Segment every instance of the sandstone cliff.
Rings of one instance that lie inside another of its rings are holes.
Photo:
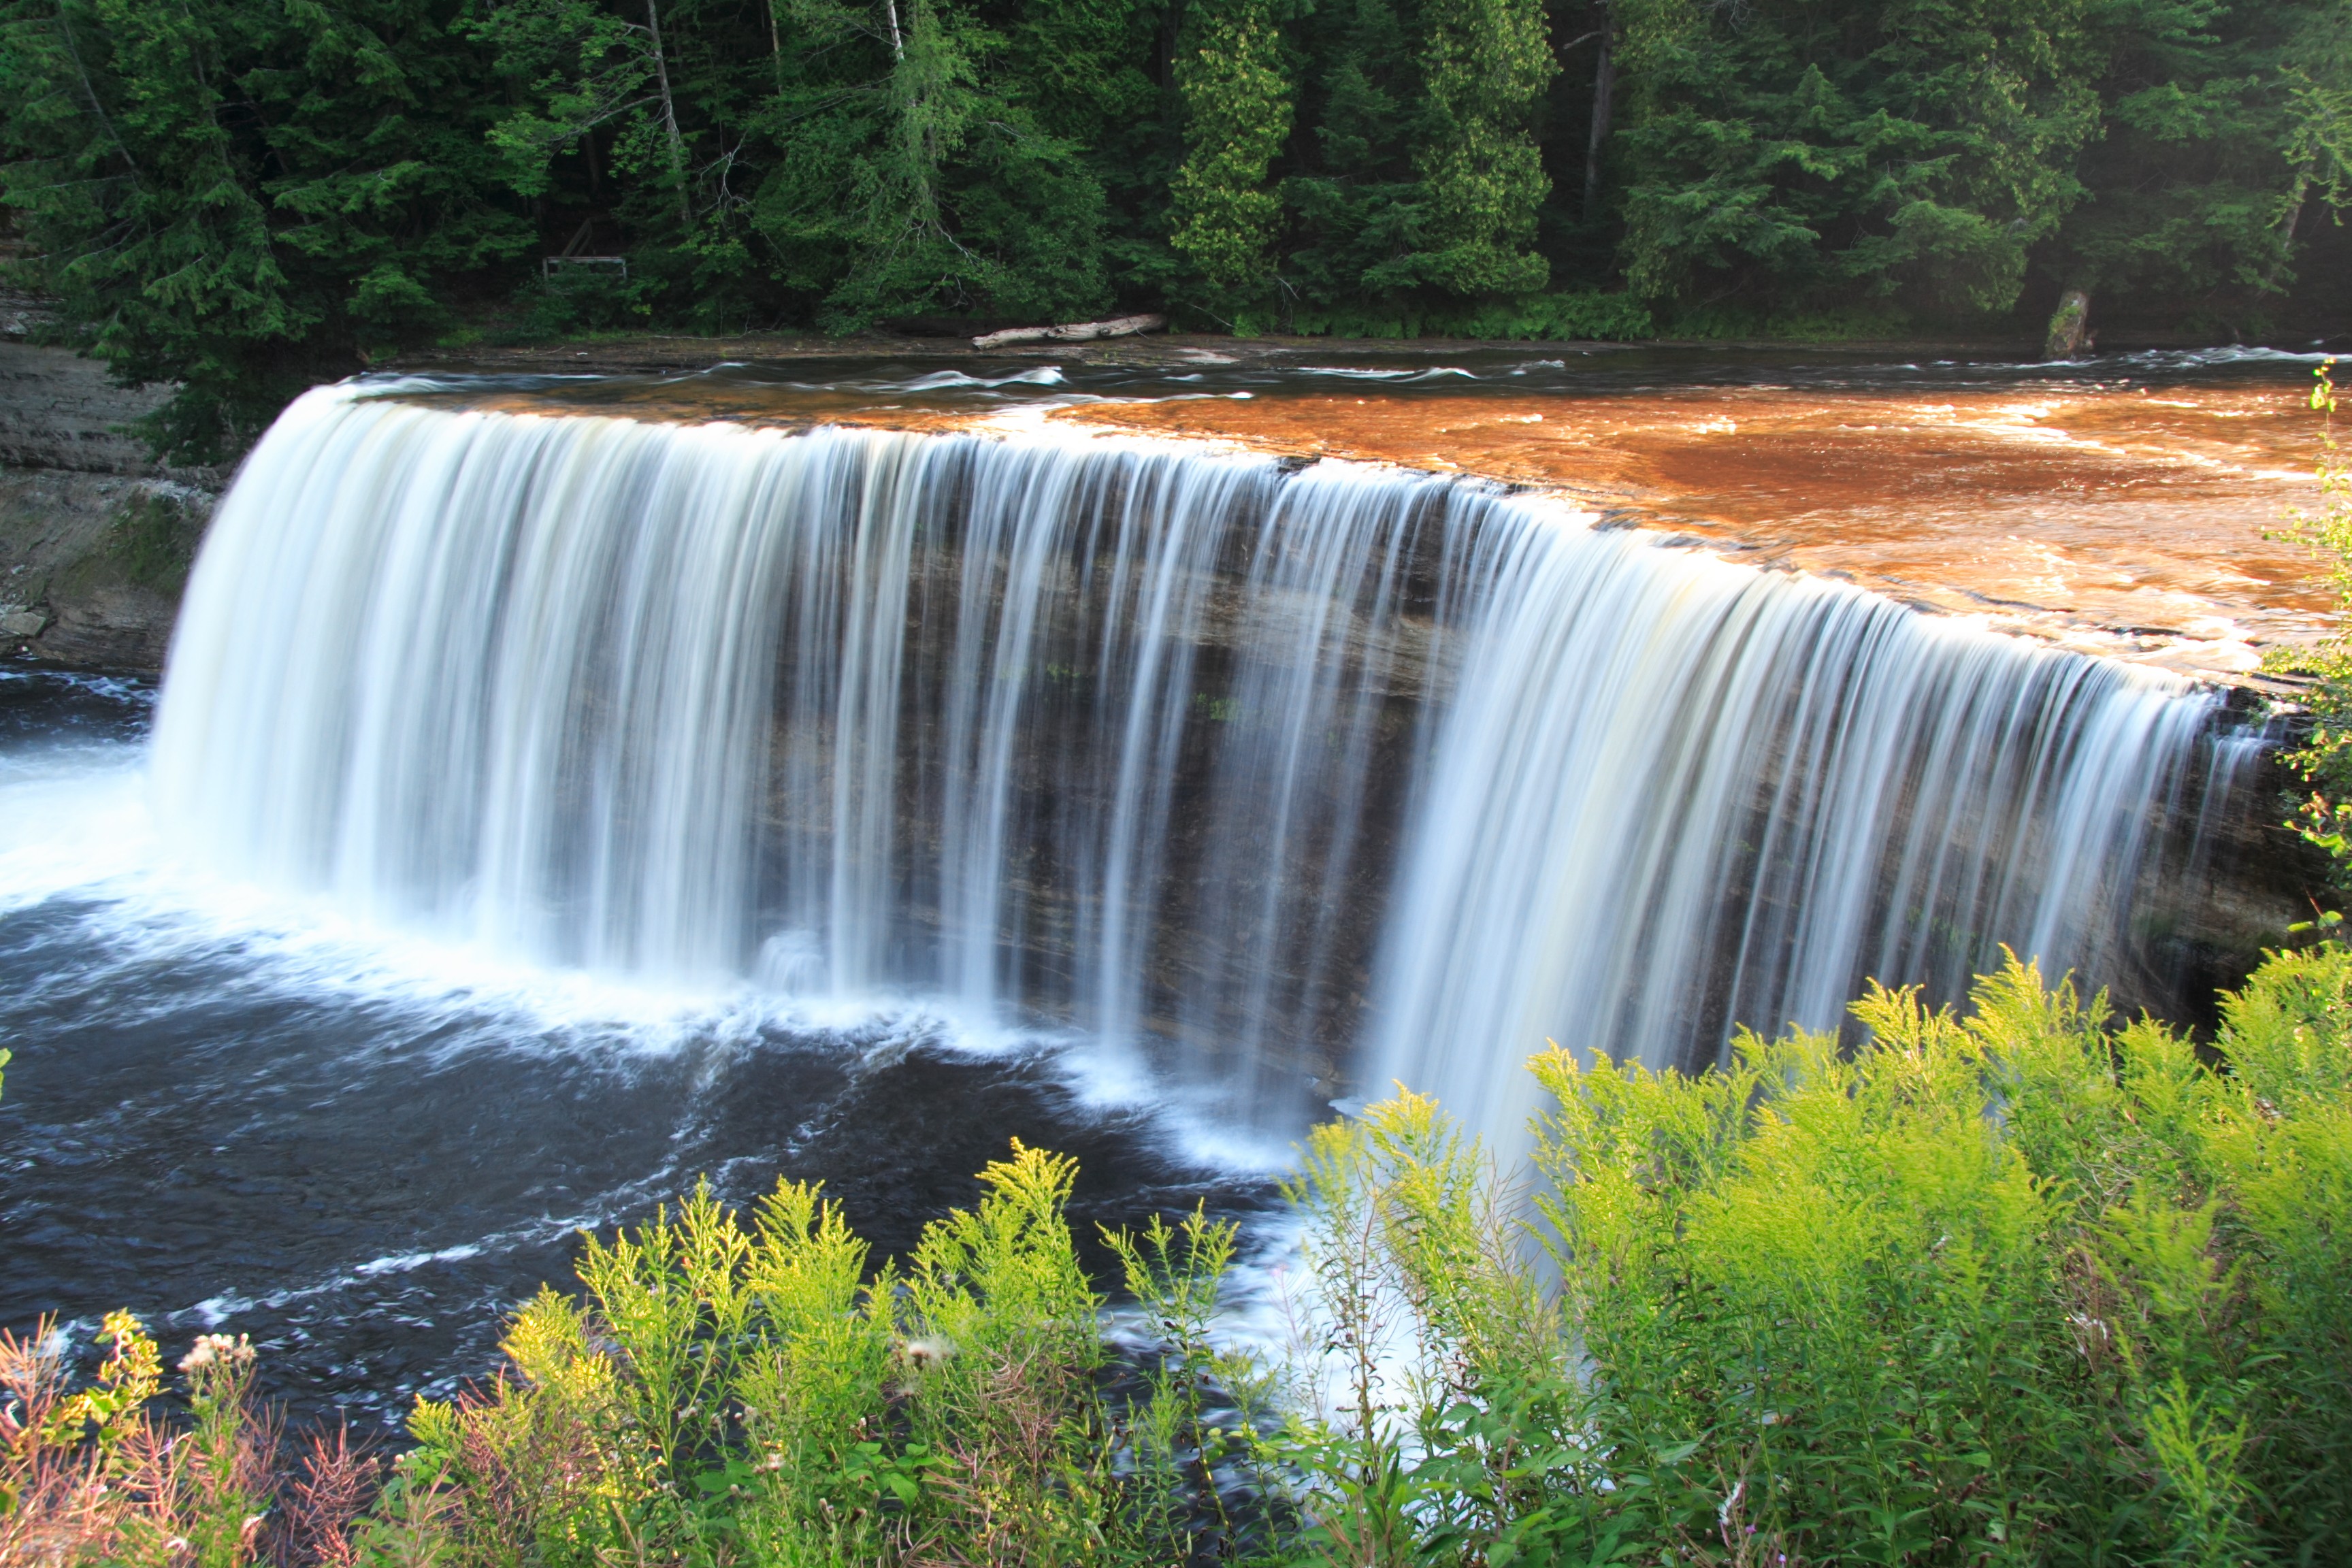
[[[110,383],[102,364],[66,351],[0,340],[0,655],[26,655],[76,667],[151,670],[162,668],[184,579],[217,493],[218,479],[208,472],[164,469],[152,461],[143,442],[125,429],[167,396],[165,388],[127,389]]]

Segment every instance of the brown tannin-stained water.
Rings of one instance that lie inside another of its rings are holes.
[[[174,1333],[252,1332],[281,1393],[382,1411],[488,1369],[499,1311],[563,1268],[575,1228],[638,1217],[706,1172],[736,1201],[787,1174],[826,1178],[884,1249],[900,1249],[1013,1135],[1083,1156],[1087,1218],[1265,1200],[1265,1173],[1308,1121],[1403,1079],[1508,1147],[1531,1104],[1521,1060],[1549,1037],[1683,1068],[1712,1061],[1735,1025],[1832,1026],[1864,975],[1954,994],[2006,944],[2164,1012],[2225,974],[2269,906],[2231,894],[2263,739],[2185,672],[2243,670],[2262,640],[2312,634],[2321,604],[2264,531],[2303,489],[2305,363],[2287,356],[2135,356],[2061,367],[1885,363],[1860,354],[1475,353],[956,370],[883,363],[731,367],[685,378],[383,379],[310,394],[249,458],[204,548],[163,687],[12,669],[0,696],[0,1035],[18,1052],[0,1110],[0,1322],[59,1312],[83,1342],[104,1309],[129,1304]]]
[[[2300,384],[2125,384],[1897,392],[1883,389],[1707,388],[1632,395],[1387,399],[1332,395],[1087,408],[1062,416],[1148,433],[1234,439],[1277,449],[1462,471],[1549,487],[1800,570],[1840,574],[1903,597],[2033,626],[2120,652],[2146,652],[2164,640],[2235,646],[2182,648],[2179,667],[2232,672],[2252,668],[2246,643],[2312,636],[2328,605],[2304,552],[2273,538],[2283,509],[2309,491],[2313,440]]]

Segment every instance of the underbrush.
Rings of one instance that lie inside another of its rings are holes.
[[[1303,335],[1378,340],[1441,337],[1519,341],[1640,341],[1659,335],[1651,312],[1641,301],[1627,294],[1584,291],[1529,295],[1477,304],[1431,309],[1423,307],[1319,309],[1302,307],[1294,311],[1287,329]],[[1277,330],[1283,323],[1271,317],[1238,320],[1233,324],[1237,335],[1253,336]]]
[[[1530,1065],[1552,1096],[1523,1185],[1428,1100],[1406,1093],[1312,1133],[1287,1190],[1304,1240],[1285,1278],[1300,1331],[1287,1354],[1245,1354],[1212,1342],[1235,1232],[1201,1212],[1108,1237],[1151,1342],[1114,1351],[1065,1215],[1073,1163],[1022,1146],[985,1172],[980,1204],[936,1221],[909,1258],[879,1266],[815,1188],[786,1183],[744,1215],[699,1191],[650,1224],[586,1246],[577,1298],[543,1290],[510,1323],[503,1372],[454,1404],[419,1404],[408,1451],[386,1464],[335,1436],[289,1446],[251,1396],[251,1351],[208,1337],[183,1362],[184,1409],[167,1410],[159,1352],[132,1320],[109,1320],[110,1361],[74,1394],[47,1341],[5,1342],[0,1562],[52,1563],[482,1565],[1182,1563],[2146,1564],[2330,1563],[2352,1560],[2352,952],[2329,946],[2274,957],[2235,995],[2210,1049],[2011,964],[1979,982],[1965,1016],[1876,987],[1853,1009],[1867,1042],[1845,1050],[1829,1035],[1741,1036],[1726,1068],[1693,1078],[1552,1050]]]

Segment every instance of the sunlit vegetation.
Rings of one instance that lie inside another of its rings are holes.
[[[877,1263],[815,1188],[786,1183],[744,1215],[698,1191],[647,1224],[586,1245],[576,1295],[542,1291],[511,1320],[503,1369],[452,1403],[419,1403],[400,1452],[360,1453],[341,1433],[290,1440],[254,1397],[252,1349],[217,1335],[195,1342],[169,1395],[159,1347],[127,1314],[107,1321],[105,1363],[77,1390],[51,1338],[0,1343],[0,1561],[173,1564],[1051,1563],[2238,1563],[2343,1562],[2352,1543],[2352,951],[2328,946],[2274,956],[2224,1007],[2210,1048],[2147,1020],[2127,1024],[2013,960],[1956,1013],[1875,987],[1853,1010],[1858,1037],[1741,1036],[1725,1067],[1693,1078],[1554,1050],[1530,1065],[1553,1097],[1518,1182],[1431,1100],[1406,1092],[1311,1135],[1286,1192],[1302,1239],[1277,1280],[1297,1331],[1288,1349],[1233,1343],[1218,1325],[1236,1232],[1199,1212],[1108,1237],[1131,1309],[1109,1319],[1066,1217],[1074,1164],[1020,1145],[903,1260]]]
[[[2328,857],[2339,890],[2352,890],[2352,461],[2347,461],[2334,430],[2338,394],[2334,380],[2336,362],[2330,358],[2315,370],[2308,406],[2321,417],[2315,469],[2319,488],[2315,505],[2290,513],[2286,535],[2309,548],[2321,564],[2320,576],[2336,598],[2336,635],[2315,646],[2279,651],[2266,662],[2272,670],[2307,678],[2312,683],[2306,700],[2312,720],[2301,743],[2284,758],[2309,787],[2288,825]],[[2315,924],[2332,928],[2341,924],[2341,911],[2323,911]]]

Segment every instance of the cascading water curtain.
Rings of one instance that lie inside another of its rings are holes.
[[[190,584],[155,734],[157,795],[184,842],[234,875],[329,896],[358,913],[557,963],[698,984],[750,983],[836,999],[921,997],[979,1019],[1068,1026],[1217,1094],[1232,1113],[1280,1128],[1349,1084],[1401,1077],[1507,1134],[1525,1110],[1517,1064],[1548,1037],[1664,1063],[1710,1059],[1732,1021],[1831,1023],[1860,974],[1956,984],[2003,940],[2058,964],[2098,963],[2207,706],[2176,683],[1917,616],[1851,590],[1727,566],[1471,484],[1324,465],[1304,469],[1147,443],[775,431],[446,409],[347,386],[306,395],[263,440],[221,507]]]
[[[1550,1042],[1658,1066],[1705,1066],[1735,1026],[1834,1027],[1868,977],[1955,996],[2008,945],[2055,973],[2114,958],[2140,858],[2158,835],[2211,700],[2168,676],[2049,649],[1909,611],[1847,587],[1675,555],[1621,534],[1590,535],[1572,549],[1533,535],[1507,543],[1455,700],[1432,736],[1427,784],[1391,911],[1369,1080],[1408,1082],[1514,1147],[1535,1104],[1524,1061]]]

